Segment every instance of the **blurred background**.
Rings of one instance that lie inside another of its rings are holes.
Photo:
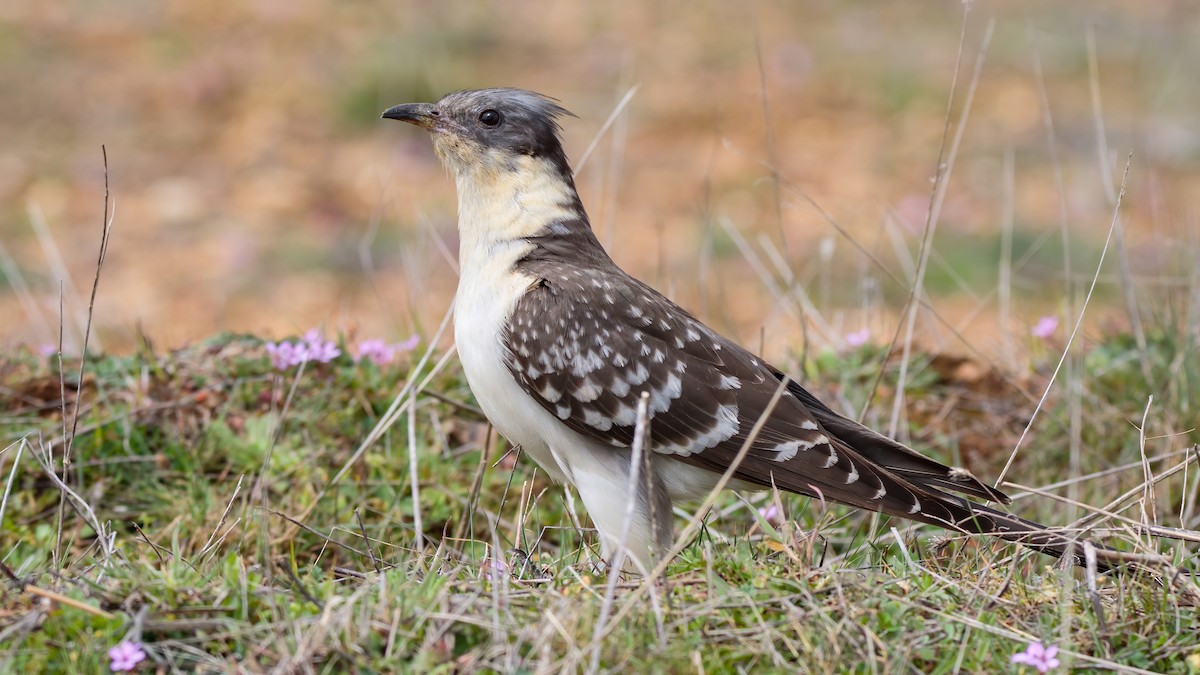
[[[1192,2],[972,2],[957,2],[687,2],[592,3],[132,0],[113,2],[0,3],[0,335],[4,350],[57,342],[61,280],[67,351],[78,351],[100,238],[106,183],[100,145],[106,145],[114,216],[111,242],[96,302],[95,337],[105,351],[129,350],[141,335],[168,349],[230,330],[277,338],[315,327],[389,339],[432,334],[454,294],[456,241],[454,189],[420,130],[378,119],[382,109],[401,102],[430,101],[460,87],[515,86],[550,94],[579,116],[565,123],[565,146],[575,162],[594,144],[577,182],[594,226],[619,263],[733,337],[774,354],[798,348],[805,329],[813,346],[891,339],[913,275],[948,121],[945,167],[951,169],[924,287],[938,313],[985,354],[1028,339],[1039,318],[1077,312],[1103,248],[1127,155],[1134,152],[1122,214],[1123,247],[1110,249],[1087,326],[1091,332],[1128,326],[1131,303],[1148,315],[1195,311],[1200,185],[1200,4]],[[924,316],[917,336],[935,348],[962,349],[944,324]],[[961,37],[965,41],[954,100],[947,111]]]

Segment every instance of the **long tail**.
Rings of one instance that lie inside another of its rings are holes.
[[[1129,565],[1129,561],[1112,549],[1079,537],[952,495],[927,493],[922,500],[921,514],[903,515],[923,522],[966,533],[993,535],[1058,558],[1070,558],[1075,565],[1087,568],[1085,544],[1090,543],[1095,553],[1097,572],[1110,572]]]

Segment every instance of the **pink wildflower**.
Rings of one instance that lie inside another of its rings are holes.
[[[356,351],[356,361],[368,360],[380,366],[386,365],[392,362],[395,357],[395,349],[391,346],[381,339],[362,340],[358,343]]]
[[[334,342],[324,340],[318,329],[314,328],[306,332],[304,337],[304,341],[308,349],[307,359],[322,363],[326,363],[332,360],[341,354],[341,352]]]
[[[508,566],[503,560],[495,558],[486,558],[481,565],[481,576],[490,581],[498,581],[508,574]]]
[[[1038,338],[1047,339],[1054,335],[1059,325],[1059,318],[1055,315],[1047,315],[1040,318],[1035,326],[1031,329],[1031,335]]]
[[[758,514],[769,524],[773,526],[777,526],[783,523],[784,519],[782,513],[776,504],[772,503],[758,509]]]
[[[417,344],[419,336],[415,335],[402,343],[388,344],[382,339],[363,340],[358,343],[356,361],[369,360],[379,366],[388,365],[394,361],[397,354],[412,350]]]
[[[1011,658],[1011,662],[1021,664],[1029,665],[1037,669],[1039,673],[1045,673],[1054,668],[1058,667],[1060,663],[1056,656],[1059,649],[1055,646],[1046,647],[1040,642],[1031,642],[1025,651],[1015,654]]]
[[[309,361],[324,363],[331,361],[341,354],[341,350],[331,341],[324,340],[317,329],[310,329],[305,335],[302,341],[293,343],[285,341],[277,343],[266,343],[265,348],[271,360],[272,366],[280,370],[285,370]]]
[[[870,337],[870,331],[866,328],[861,329],[861,330],[846,334],[844,337],[846,343],[849,347],[856,348],[861,346],[867,343]]]
[[[293,360],[295,356],[295,347],[292,343],[286,342],[275,343],[270,342],[265,344],[265,348],[270,358],[273,367],[279,370],[285,370],[293,365]]]
[[[140,643],[126,640],[109,649],[108,654],[111,660],[110,669],[115,672],[133,671],[141,661],[146,660],[146,655]]]

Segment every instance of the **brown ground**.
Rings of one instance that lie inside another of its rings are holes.
[[[231,329],[278,337],[318,325],[395,339],[435,329],[452,293],[456,275],[438,243],[455,250],[453,187],[416,130],[376,119],[389,104],[432,99],[453,88],[518,85],[554,95],[581,117],[566,124],[567,151],[578,160],[629,85],[641,85],[626,114],[600,143],[578,182],[596,228],[619,262],[752,346],[765,334],[769,353],[797,347],[799,328],[717,223],[724,218],[744,234],[779,282],[762,242],[773,242],[803,282],[835,337],[868,324],[879,340],[890,337],[905,290],[868,262],[808,205],[785,189],[780,210],[765,162],[774,160],[792,186],[813,198],[890,269],[907,277],[889,232],[915,254],[930,192],[962,20],[961,2],[891,3],[659,2],[655,3],[233,2],[185,1],[108,3],[68,1],[0,4],[0,238],[29,292],[0,281],[0,346],[45,343],[56,333],[60,271],[51,256],[65,260],[68,345],[78,345],[78,319],[90,288],[103,204],[102,144],[107,146],[116,218],[96,313],[102,347],[127,349],[138,329],[167,347]],[[969,294],[931,267],[929,283],[937,307],[989,354],[1004,349],[994,286],[1006,202],[1013,206],[1018,258],[1046,231],[1050,240],[1014,280],[1010,330],[1022,342],[1039,314],[1063,310],[1060,195],[1066,212],[1076,293],[1085,288],[1109,224],[1111,204],[1103,183],[1117,184],[1129,149],[1136,151],[1124,213],[1131,261],[1143,302],[1166,282],[1182,286],[1197,239],[1200,83],[1200,4],[1179,2],[995,2],[972,2],[954,121],[959,119],[974,62],[990,19],[996,23],[942,214],[936,249],[966,281]],[[1088,30],[1094,30],[1107,155],[1101,172],[1088,67]],[[1039,63],[1054,122],[1055,142],[1047,140],[1034,62]],[[1100,295],[1107,313],[1120,315],[1114,263]],[[1004,156],[1010,148],[1015,156],[1015,197],[1006,198]],[[925,319],[923,340],[953,344],[943,329]],[[766,128],[757,46],[761,52],[771,133]],[[823,239],[835,243],[832,262],[817,254]],[[54,243],[35,237],[35,220],[44,221]],[[1057,189],[1052,154],[1061,161],[1064,189]]]

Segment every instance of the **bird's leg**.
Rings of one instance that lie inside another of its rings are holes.
[[[647,506],[656,563],[666,556],[674,542],[673,507],[669,493],[656,467],[661,458],[651,455],[647,459],[642,477],[639,493]]]
[[[600,536],[602,557],[611,565],[615,562],[622,544],[627,554],[623,568],[628,571],[649,572],[665,554],[672,540],[672,510],[668,493],[653,469],[654,463],[648,460],[636,474],[629,456],[606,448],[600,452],[572,457],[573,482]]]

